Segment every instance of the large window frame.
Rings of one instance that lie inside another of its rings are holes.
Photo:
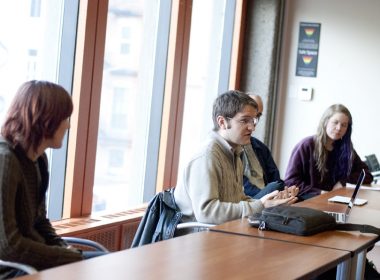
[[[71,119],[71,126],[68,142],[63,214],[63,218],[91,215],[92,199],[92,191],[94,178],[100,103],[103,63],[105,44],[108,0],[82,0],[79,5],[79,14],[74,72],[72,90],[75,109]],[[161,40],[169,40],[168,50],[162,49],[158,50],[156,59],[160,60],[168,54],[167,60],[160,63],[167,63],[167,69],[165,74],[156,73],[154,82],[155,93],[154,102],[163,103],[163,107],[158,106],[152,109],[151,116],[154,120],[150,125],[150,138],[154,142],[150,142],[148,154],[153,158],[147,159],[144,194],[144,201],[148,200],[157,192],[176,184],[178,169],[185,90],[190,33],[192,0],[167,0],[163,2],[162,11],[167,10],[165,5],[171,5],[171,16],[162,15],[171,21],[163,21],[161,28],[165,29],[170,23],[170,32],[167,37],[162,36]],[[236,88],[240,77],[236,75],[241,60],[242,24],[236,20],[241,20],[246,0],[227,0],[227,5],[234,8],[228,21],[228,30],[226,29],[224,48],[229,50],[230,54],[219,70],[223,72],[224,81],[219,86],[224,89]],[[237,35],[239,44],[235,42]],[[235,14],[234,20],[231,15]]]
[[[60,0],[52,1],[30,0],[17,2],[5,1],[1,4],[2,27],[0,31],[0,54],[1,74],[3,78],[1,100],[1,121],[5,121],[7,109],[10,105],[18,87],[24,82],[28,80],[40,79],[58,83],[71,93],[73,76],[79,0]],[[47,195],[47,210],[49,218],[53,220],[62,219],[62,206],[64,202],[65,177],[67,144],[67,136],[65,136],[61,149],[47,149],[46,153],[48,157],[50,177]],[[17,27],[17,32],[13,29],[13,36],[9,26]],[[19,36],[14,36],[15,31]]]
[[[101,87],[107,16],[108,0],[88,0],[86,1],[80,1],[75,63],[73,83],[73,99],[74,105],[78,108],[72,113],[67,159],[67,168],[65,184],[65,195],[63,211],[63,218],[84,216],[91,214],[92,193],[92,189],[94,178],[95,162],[96,140],[97,138],[99,115],[95,112],[99,112],[100,104],[100,93]]]
[[[59,60],[58,79],[58,83],[70,92],[71,92],[73,79],[74,63],[66,63],[74,60],[75,52],[76,31],[79,5],[79,0],[65,0],[64,9],[62,22],[61,49]],[[62,217],[64,200],[65,178],[68,140],[67,133],[63,140],[62,148],[60,149],[52,150],[50,165],[50,180],[48,202],[48,214],[50,219],[57,220]]]

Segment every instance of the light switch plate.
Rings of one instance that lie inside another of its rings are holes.
[[[311,87],[300,87],[298,91],[298,98],[303,101],[311,101],[313,92],[313,88]]]

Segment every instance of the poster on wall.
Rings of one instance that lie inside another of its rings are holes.
[[[297,54],[296,76],[312,77],[316,77],[317,75],[318,54],[319,50],[319,42],[321,25],[320,23],[316,23],[300,22],[298,47]]]

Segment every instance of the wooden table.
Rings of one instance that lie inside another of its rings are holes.
[[[18,279],[62,280],[73,279],[89,280],[108,279],[230,279],[309,279],[322,273],[349,259],[349,253],[344,251],[266,239],[254,238],[247,236],[214,232],[199,232],[137,248],[126,250],[95,258],[43,271],[37,274],[23,277]]]
[[[364,273],[364,263],[366,256],[366,250],[377,242],[378,236],[371,234],[365,234],[358,232],[328,231],[310,236],[299,236],[271,231],[262,231],[249,225],[247,219],[240,219],[216,226],[210,229],[214,231],[237,234],[268,239],[285,241],[295,243],[347,251],[350,252],[352,257],[350,261],[340,264],[338,268],[338,277],[342,279],[353,278],[362,278]],[[359,207],[354,205],[348,222],[369,224],[380,227],[380,210],[376,210],[377,206],[376,201],[380,201],[380,191],[360,190],[358,197],[365,198],[369,200],[368,204]],[[293,205],[331,211],[343,211],[348,205],[337,203],[332,203],[327,201],[328,198],[337,195],[351,196],[353,189],[345,189],[345,188],[330,192],[308,200]]]
[[[380,228],[380,191],[362,190],[360,189],[357,196],[359,198],[367,199],[368,203],[364,205],[360,206],[355,206],[353,207],[348,220],[349,223],[365,224],[369,224]],[[328,202],[328,198],[332,197],[336,195],[346,196],[350,197],[352,195],[353,189],[349,188],[342,188],[321,195],[294,205],[299,206],[308,207],[325,211],[331,211],[344,212],[347,206],[347,204]]]
[[[296,204],[301,206],[310,207],[323,210],[329,210],[344,209],[348,204],[335,203],[326,201],[330,198],[337,195],[351,197],[353,192],[353,188],[341,188],[339,189],[325,193],[321,195],[308,200],[306,200]],[[359,189],[358,193],[356,197],[368,200],[368,203],[362,206],[354,206],[353,209],[380,210],[380,191],[371,190],[367,189]],[[370,221],[374,222],[376,221],[372,217]]]
[[[212,231],[237,234],[268,239],[285,241],[289,242],[315,246],[349,251],[355,254],[357,254],[375,243],[376,236],[372,234],[363,234],[359,232],[327,231],[310,236],[300,236],[272,231],[266,230],[263,231],[249,225],[247,219],[239,219],[216,226],[210,229]]]

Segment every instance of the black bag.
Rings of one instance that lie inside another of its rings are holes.
[[[283,206],[278,206],[264,209],[261,213],[249,217],[250,224],[257,227],[261,230],[267,229],[287,233],[304,236],[316,234],[325,231],[332,230],[359,231],[365,233],[372,233],[380,235],[380,229],[369,225],[351,224],[344,224],[336,223],[335,218],[324,212],[323,211],[310,208],[293,206]]]

